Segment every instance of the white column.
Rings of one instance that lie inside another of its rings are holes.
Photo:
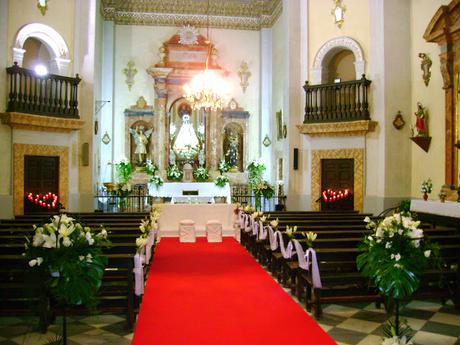
[[[267,168],[264,174],[264,178],[269,182],[274,183],[274,179],[276,166],[273,161],[273,145],[276,139],[273,135],[272,125],[273,121],[272,106],[272,29],[261,29],[260,36],[260,55],[261,59],[260,66],[261,69],[260,94],[261,103],[260,108],[260,131],[259,135],[260,139],[260,147],[261,157]],[[264,146],[262,143],[267,134],[272,143],[269,147]]]
[[[99,144],[101,156],[100,161],[100,182],[108,182],[113,180],[113,166],[108,164],[114,161],[113,144],[114,146],[114,102],[112,101],[114,93],[114,49],[115,27],[114,22],[110,21],[104,21],[102,48],[102,73],[101,80],[102,84],[101,97],[101,101],[110,101],[110,103],[105,103],[100,112],[100,139],[107,133],[110,139],[110,143],[104,144],[101,139]]]

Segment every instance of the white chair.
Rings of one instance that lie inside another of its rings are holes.
[[[181,220],[179,224],[179,241],[183,243],[186,242],[196,242],[195,222],[194,221],[189,219],[184,219],[186,220]]]
[[[222,224],[220,221],[216,220],[209,220],[206,224],[206,231],[207,241],[210,242],[222,242]]]

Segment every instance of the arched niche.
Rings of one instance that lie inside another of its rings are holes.
[[[13,62],[17,62],[22,68],[25,53],[24,44],[28,38],[33,38],[41,42],[46,47],[51,58],[49,62],[49,69],[50,73],[67,76],[70,62],[69,56],[69,49],[62,36],[55,30],[49,26],[39,23],[32,23],[24,26],[19,30],[15,38],[12,52],[13,58]]]
[[[223,159],[232,167],[231,172],[242,172],[244,167],[243,163],[244,159],[244,130],[242,126],[238,123],[234,122],[229,122],[223,129],[223,141],[222,145],[223,153]]]
[[[194,109],[185,98],[181,97],[174,100],[169,107],[166,124],[166,129],[168,148],[167,153],[168,157],[168,161],[170,165],[175,163],[181,166],[186,163],[197,165],[201,164],[206,165],[206,153],[207,123],[204,111],[199,111]],[[183,125],[188,126],[184,120],[184,116],[189,116],[189,122],[194,134],[198,140],[198,145],[196,154],[191,153],[191,156],[182,156],[173,150]]]
[[[365,65],[364,54],[362,49],[358,42],[349,37],[343,36],[341,37],[333,38],[325,43],[318,51],[315,56],[312,69],[312,73],[311,84],[318,84],[325,83],[329,80],[328,67],[332,60],[340,53],[347,50],[352,52],[354,56],[354,61],[356,80],[359,80],[365,72]]]
[[[153,160],[152,153],[152,149],[151,145],[153,132],[153,126],[148,122],[143,120],[140,120],[133,122],[129,129],[130,136],[129,145],[130,159],[131,163],[135,166],[142,166],[145,160],[139,160],[138,154],[136,152],[136,148],[137,146],[135,137],[140,130],[146,138],[147,142],[145,145],[145,150],[146,152],[144,158]]]

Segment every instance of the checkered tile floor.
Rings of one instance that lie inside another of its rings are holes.
[[[386,319],[386,315],[383,309],[376,309],[374,304],[362,303],[349,303],[345,304],[337,304],[325,305],[323,310],[324,314],[318,322],[321,326],[338,344],[349,345],[380,345],[382,341],[382,325]],[[460,310],[455,310],[450,301],[444,306],[433,301],[412,301],[403,308],[402,314],[409,324],[416,332],[414,339],[415,345],[460,345]],[[125,330],[125,322],[123,316],[109,315],[97,315],[99,316],[73,317],[69,318],[68,327],[68,345],[124,345],[130,344],[133,334]],[[0,321],[0,345],[43,345],[60,331],[60,327],[56,325],[50,326],[47,334],[34,332],[34,326],[37,320],[32,317],[2,317]]]

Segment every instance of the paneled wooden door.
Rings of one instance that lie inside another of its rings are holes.
[[[321,200],[321,210],[354,210],[354,204],[353,192],[354,188],[354,159],[321,159],[321,192],[330,189],[333,191],[345,191],[346,189],[350,192],[349,196],[339,200],[326,202],[323,197]]]
[[[31,193],[36,194],[43,195],[50,192],[59,195],[59,157],[51,156],[26,156],[24,158],[24,190],[25,194]],[[37,211],[41,210],[25,201],[24,209],[26,213]]]

